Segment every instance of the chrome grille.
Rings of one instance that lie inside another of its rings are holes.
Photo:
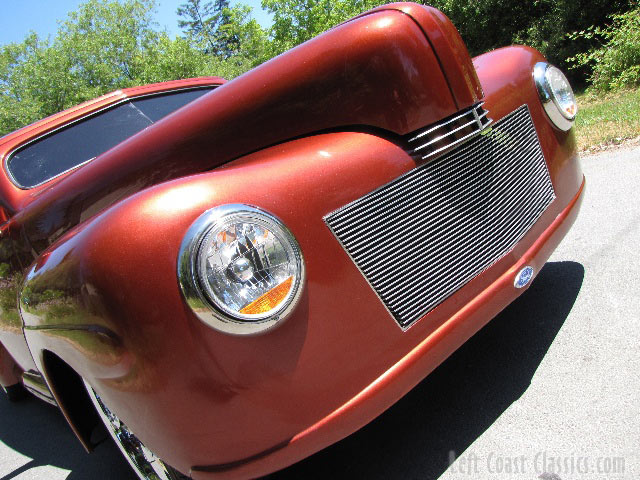
[[[401,327],[406,328],[434,308],[445,299],[509,252],[537,220],[555,197],[549,174],[528,109],[525,105],[508,115],[478,137],[326,216],[325,221]]]
[[[423,159],[434,157],[472,138],[488,126],[492,121],[487,115],[487,111],[483,109],[483,102],[456,114],[437,123],[407,135],[406,140],[410,148],[410,154],[419,156]]]

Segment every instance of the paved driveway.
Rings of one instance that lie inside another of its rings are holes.
[[[588,188],[580,216],[572,230],[528,291],[391,409],[356,434],[273,477],[277,479],[342,477],[382,479],[392,478],[449,479],[640,479],[640,199],[640,147],[615,151],[582,159]],[[55,409],[34,400],[15,406],[0,397],[0,479],[133,479],[114,447],[102,444],[91,457],[84,453]]]

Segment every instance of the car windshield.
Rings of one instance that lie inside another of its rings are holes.
[[[210,91],[214,87],[208,87],[168,93],[133,99],[101,111],[41,137],[17,150],[7,159],[7,169],[15,183],[22,188],[32,188],[89,161],[183,106]]]

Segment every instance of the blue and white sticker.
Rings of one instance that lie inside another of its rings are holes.
[[[517,288],[522,288],[526,286],[530,282],[534,275],[534,270],[532,266],[527,266],[520,270],[520,271],[516,276],[514,282],[514,286]]]

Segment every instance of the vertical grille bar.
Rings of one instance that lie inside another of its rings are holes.
[[[491,129],[453,150],[326,216],[324,220],[401,327],[407,328],[472,279],[509,252],[539,218],[556,196],[527,105],[523,105],[493,125]]]

